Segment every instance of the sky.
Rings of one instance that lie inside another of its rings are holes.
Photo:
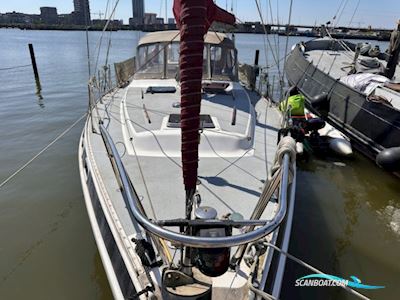
[[[369,25],[375,28],[394,28],[396,23],[400,18],[400,0],[395,0],[293,0],[292,19],[291,24],[307,25],[320,24],[324,23],[332,19],[337,12],[336,22],[340,25],[346,26],[365,27]],[[73,0],[16,0],[10,1],[2,0],[0,6],[0,13],[15,11],[26,13],[33,13],[40,14],[40,6],[52,6],[57,7],[59,13],[70,13],[73,9]],[[241,21],[259,21],[260,19],[255,2],[257,0],[216,0],[217,4],[222,7],[230,10],[233,1],[234,12],[237,18]],[[261,4],[264,18],[270,24],[271,16],[271,11],[274,22],[279,18],[280,23],[288,23],[289,0],[259,0]],[[145,0],[145,6],[146,12],[153,12],[165,17],[165,4],[167,3],[168,9],[167,11],[168,17],[172,17],[172,6],[173,0]],[[116,12],[116,19],[123,19],[126,24],[132,13],[132,0],[120,0]],[[99,18],[98,12],[104,13],[106,9],[107,0],[90,0],[90,5],[92,18]],[[272,10],[269,9],[270,2]],[[355,9],[359,2],[358,9]],[[116,0],[110,0],[111,3]]]

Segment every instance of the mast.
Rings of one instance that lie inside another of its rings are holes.
[[[200,115],[203,63],[204,37],[213,21],[218,21],[233,25],[235,22],[235,16],[216,6],[212,0],[174,0],[174,5],[173,9],[177,25],[180,31],[180,63],[181,101],[181,146],[182,162],[184,183],[186,194],[186,217],[189,218],[191,213],[190,202],[196,190],[198,162],[199,157],[198,154],[200,122]]]
[[[400,19],[397,24],[397,31],[396,29],[392,32],[390,40],[390,43],[388,51],[389,59],[388,57],[387,65],[385,71],[385,76],[390,79],[392,79],[395,73],[397,65],[399,61],[400,47]]]
[[[168,24],[168,0],[165,0],[165,23]]]

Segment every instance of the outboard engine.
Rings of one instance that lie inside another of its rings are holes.
[[[230,248],[199,248],[195,250],[194,262],[199,271],[205,275],[212,277],[216,277],[222,275],[228,270],[230,259]],[[232,233],[231,228],[227,227],[209,227],[195,227],[193,234],[194,236],[203,237],[221,237],[230,236]],[[217,219],[217,212],[214,208],[205,206],[203,207],[198,207],[194,212],[196,219],[207,220]]]
[[[304,130],[307,132],[312,132],[317,131],[325,127],[326,124],[325,121],[320,118],[311,118],[313,119],[308,119],[304,124]]]

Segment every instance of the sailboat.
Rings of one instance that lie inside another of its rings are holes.
[[[115,299],[251,299],[255,297],[279,297],[287,257],[274,249],[288,250],[295,200],[296,170],[296,155],[295,142],[289,135],[278,140],[278,133],[283,116],[268,100],[246,89],[238,80],[238,57],[234,41],[225,34],[207,31],[214,20],[232,25],[235,21],[234,16],[215,5],[213,1],[182,0],[174,2],[174,13],[180,30],[149,33],[139,41],[136,57],[115,66],[119,85],[109,90],[97,101],[91,99],[88,117],[84,127],[79,145],[79,161],[81,182],[91,226],[113,295]]]

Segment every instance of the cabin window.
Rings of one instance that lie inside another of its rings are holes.
[[[179,53],[180,47],[179,43],[169,43],[167,47],[167,72],[166,77],[169,78],[175,78],[179,69]]]
[[[149,44],[143,45],[138,48],[137,59],[138,66],[138,70],[135,75],[136,77],[143,78],[161,79],[164,78],[175,78],[179,69],[179,43],[155,43],[153,44]]]
[[[170,43],[156,43],[143,45],[138,48],[137,57],[137,62],[138,70],[135,75],[136,78],[150,78],[154,79],[171,78],[176,78],[179,73],[179,65],[180,45],[177,41]],[[237,68],[236,61],[237,57],[236,50],[222,43],[217,45],[213,44],[205,44],[203,56],[203,79],[229,80],[237,80]]]
[[[211,47],[210,48],[211,54],[211,58],[212,62],[222,61],[221,60],[222,56],[222,49],[221,47],[213,46]]]
[[[172,43],[167,46],[168,51],[168,64],[177,65],[179,64],[179,53],[180,47],[178,43]]]
[[[214,79],[228,79],[235,80],[236,76],[236,64],[235,66],[236,57],[235,50],[230,48],[217,45],[210,45],[210,67],[211,69],[207,77],[210,77]]]
[[[137,56],[138,60],[138,69],[137,73],[144,74],[150,78],[161,78],[164,70],[164,58],[163,45],[158,43],[154,44],[151,44],[139,47]]]

